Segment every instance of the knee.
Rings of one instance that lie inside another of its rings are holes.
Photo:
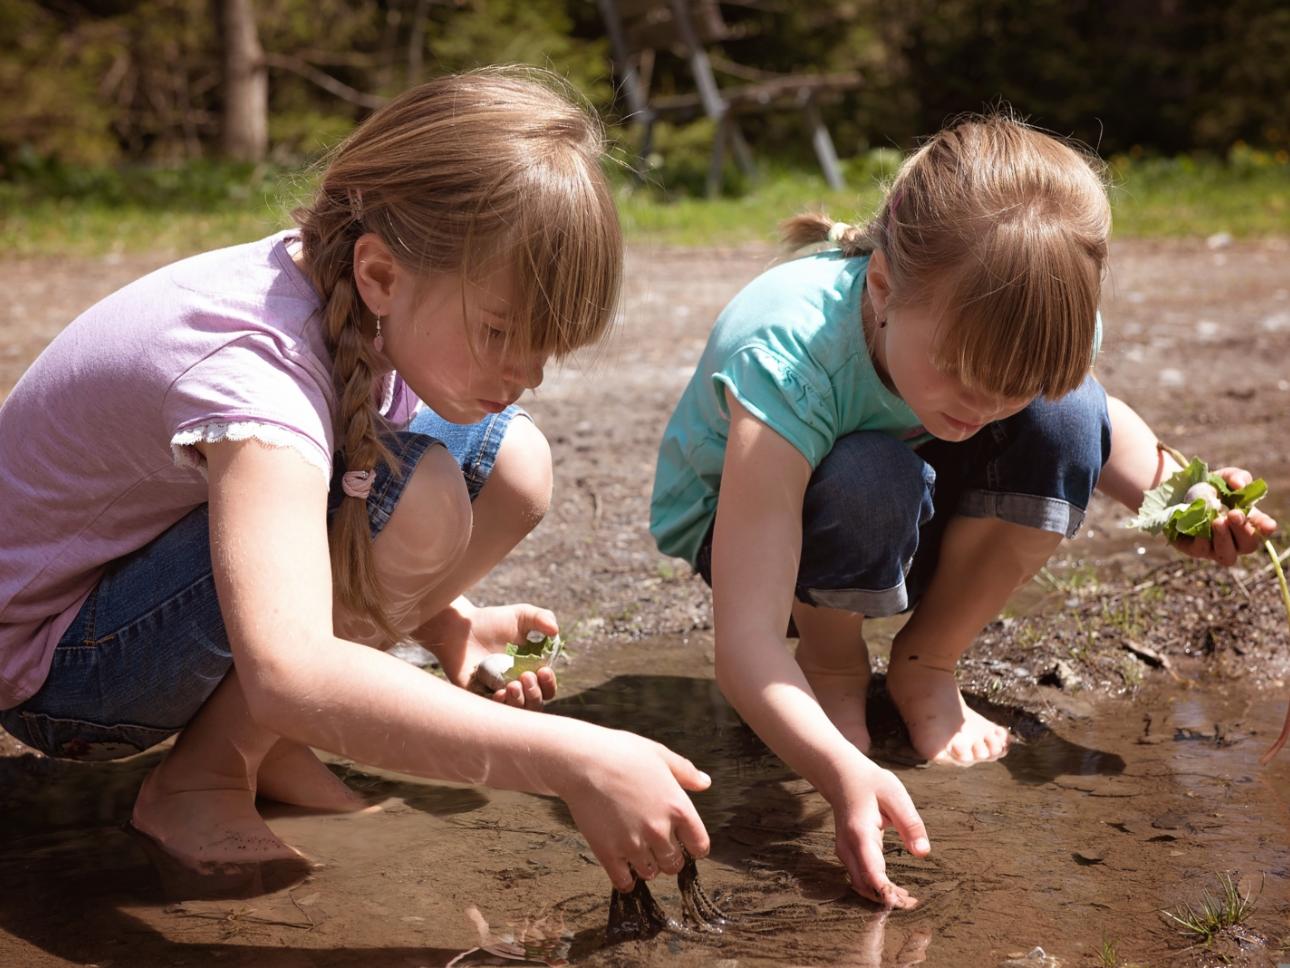
[[[1057,452],[1067,464],[1081,470],[1095,481],[1110,453],[1110,422],[1105,391],[1090,374],[1073,392],[1055,400],[1038,400],[1017,415],[1016,437],[1036,452]]]
[[[933,516],[932,497],[936,477],[934,469],[904,442],[881,432],[858,432],[840,438],[812,476],[804,499],[804,513],[807,519],[849,521],[854,528],[880,520],[905,530],[915,530]]]
[[[511,522],[521,537],[534,529],[546,514],[551,502],[553,483],[553,465],[549,443],[533,421],[524,417],[518,417],[509,424],[492,470],[480,495],[490,506],[490,515],[496,514]]]
[[[460,466],[444,446],[434,446],[428,449],[412,471],[388,523],[377,538],[377,553],[398,561],[401,571],[437,572],[456,563],[464,554],[469,542],[472,528],[472,514],[469,496]]]

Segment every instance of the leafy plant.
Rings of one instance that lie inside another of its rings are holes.
[[[1163,918],[1199,938],[1200,943],[1207,943],[1222,930],[1244,923],[1253,912],[1257,898],[1255,894],[1241,894],[1238,884],[1231,874],[1224,872],[1218,876],[1220,892],[1217,898],[1204,890],[1199,907],[1186,903],[1174,911],[1165,910],[1160,912]]]
[[[1218,515],[1233,509],[1249,511],[1268,491],[1265,479],[1258,478],[1238,490],[1231,489],[1224,479],[1208,470],[1207,464],[1198,459],[1193,459],[1158,487],[1147,492],[1136,516],[1127,525],[1152,534],[1163,533],[1171,543],[1181,537],[1211,538],[1211,525]],[[1181,453],[1175,458],[1183,463]]]

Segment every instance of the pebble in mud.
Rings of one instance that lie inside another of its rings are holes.
[[[1000,964],[1000,968],[1061,968],[1062,962],[1054,956],[1047,954],[1042,947],[1036,946],[1027,953],[1011,956]]]

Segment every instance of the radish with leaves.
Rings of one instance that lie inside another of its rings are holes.
[[[1232,488],[1220,474],[1210,472],[1205,462],[1198,459],[1189,460],[1177,451],[1160,443],[1160,449],[1167,452],[1183,468],[1157,487],[1146,492],[1137,515],[1126,524],[1152,534],[1164,534],[1170,542],[1190,538],[1209,540],[1212,535],[1215,520],[1233,510],[1248,512],[1267,494],[1267,483],[1262,479],[1255,479],[1239,488]],[[1277,553],[1270,541],[1264,540],[1263,545],[1272,562],[1278,581],[1288,621],[1290,621],[1290,591]],[[1280,735],[1260,759],[1261,765],[1269,762],[1290,738],[1290,708]]]
[[[536,671],[540,668],[553,666],[563,650],[563,642],[559,635],[551,637],[538,630],[531,630],[520,644],[508,643],[505,651],[489,655],[478,665],[474,678],[478,685],[489,692],[505,688],[509,682],[517,681],[524,671]]]

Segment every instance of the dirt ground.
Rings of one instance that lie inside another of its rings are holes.
[[[708,591],[687,567],[656,552],[646,529],[656,443],[717,313],[732,295],[776,256],[767,248],[694,251],[638,248],[631,251],[622,325],[609,346],[590,359],[553,371],[528,406],[551,442],[556,468],[555,499],[546,520],[476,592],[478,601],[532,601],[553,608],[576,639],[568,680],[592,691],[605,686],[601,669],[630,670],[645,660],[631,651],[665,639],[688,651],[685,670],[698,678],[710,675],[711,619]],[[1217,682],[1272,688],[1266,701],[1286,695],[1290,637],[1265,557],[1228,572],[1187,563],[1169,550],[1120,528],[1127,512],[1098,497],[1081,535],[1064,546],[1046,573],[1018,596],[1014,608],[985,631],[965,666],[963,680],[979,700],[1022,711],[1040,728],[1087,715],[1104,698],[1171,686],[1175,679],[1204,675]],[[1118,242],[1103,310],[1107,332],[1096,372],[1110,391],[1131,403],[1166,441],[1215,465],[1240,464],[1267,478],[1273,490],[1264,507],[1290,521],[1290,240]],[[160,256],[80,260],[33,260],[0,262],[0,281],[8,297],[0,311],[0,400],[47,341],[83,307],[166,259]],[[0,733],[0,766],[6,783],[52,775]],[[80,956],[54,954],[38,931],[18,962],[6,960],[5,936],[0,932],[0,964],[81,964]],[[442,820],[472,808],[468,791],[455,791],[421,810]],[[111,775],[125,787],[142,775],[126,768]],[[272,964],[346,964],[341,961],[279,960]],[[30,800],[12,795],[0,801],[6,811]],[[1286,818],[1274,826],[1284,850]],[[102,963],[132,964],[120,954]],[[12,920],[0,925],[26,938]],[[299,907],[278,920],[298,921]],[[35,959],[42,946],[53,960]]]
[[[637,248],[630,253],[622,323],[611,341],[594,355],[549,373],[546,383],[526,403],[551,442],[556,468],[555,500],[543,525],[488,579],[479,596],[492,600],[531,600],[554,608],[568,627],[576,625],[586,650],[634,638],[704,629],[711,624],[707,591],[683,563],[659,555],[647,532],[649,494],[657,439],[706,339],[710,323],[728,299],[777,256],[771,249],[691,250]],[[1236,462],[1268,478],[1274,489],[1264,507],[1290,510],[1290,498],[1274,485],[1290,476],[1290,240],[1276,239],[1211,246],[1200,240],[1117,243],[1104,305],[1105,341],[1095,370],[1108,389],[1138,409],[1163,439],[1218,466]],[[0,400],[43,346],[82,308],[167,259],[160,256],[61,261],[43,260],[0,262],[0,284],[9,297],[0,309]],[[1064,546],[1058,559],[1088,563],[1105,579],[1100,563],[1109,558],[1140,566],[1172,560],[1168,551],[1148,546],[1145,556],[1132,554],[1141,543],[1120,528],[1123,510],[1098,497],[1088,519],[1087,535]]]

